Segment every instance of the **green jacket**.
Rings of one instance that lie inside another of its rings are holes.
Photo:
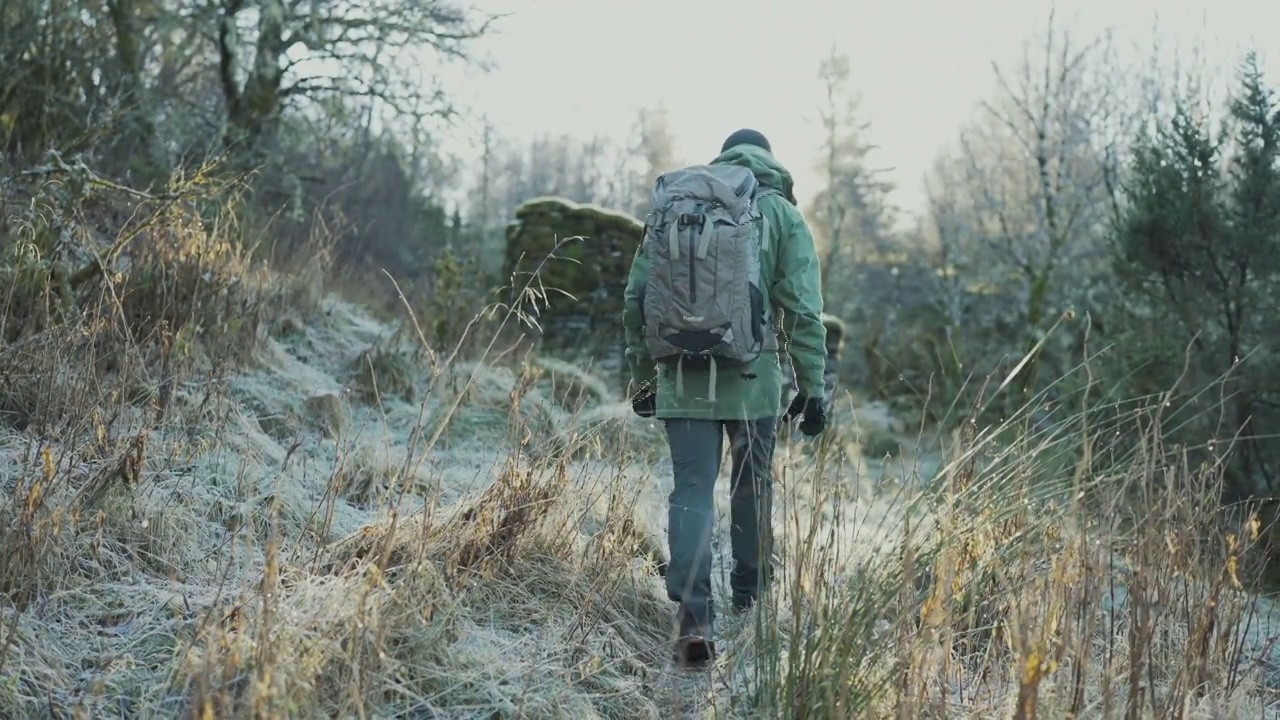
[[[821,321],[822,303],[819,262],[811,233],[793,200],[793,180],[789,172],[767,151],[751,145],[737,145],[720,154],[711,164],[734,164],[750,168],[761,184],[782,191],[782,195],[765,195],[758,203],[767,218],[771,236],[761,258],[762,285],[775,311],[775,324],[779,332],[779,343],[789,354],[801,395],[823,397],[825,358],[825,328]],[[650,265],[647,243],[642,245],[634,258],[625,292],[623,318],[631,379],[637,388],[656,381],[658,418],[688,418],[722,420],[748,420],[780,415],[784,380],[778,351],[767,351],[746,367],[718,371],[714,402],[706,399],[711,378],[707,370],[683,369],[683,396],[676,397],[674,368],[656,365],[645,346],[638,294],[647,282]]]

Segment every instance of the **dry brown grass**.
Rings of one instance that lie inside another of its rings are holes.
[[[890,522],[852,501],[833,448],[801,461],[804,475],[831,483],[788,508],[790,558],[776,602],[747,630],[759,666],[725,665],[723,672],[738,681],[755,708],[798,717],[890,716],[909,717],[1258,717],[1274,711],[1271,605],[1255,594],[1261,525],[1258,517],[1219,509],[1222,469],[1211,456],[1193,466],[1185,448],[1165,448],[1161,438],[1163,398],[1154,398],[1150,407],[1064,418],[1038,431],[1021,418],[984,430],[966,424],[937,480],[915,495],[902,494],[889,510]],[[873,516],[880,545],[872,548],[854,527],[866,527]]]
[[[296,284],[231,255],[199,251],[203,243],[229,242],[226,224],[187,225],[171,227],[180,248],[140,256],[60,315],[52,312],[0,348],[12,361],[0,370],[0,406],[11,412],[0,431],[0,717],[1228,717],[1264,715],[1274,705],[1267,602],[1251,593],[1258,519],[1215,510],[1219,466],[1165,446],[1154,410],[1091,413],[1034,427],[1020,419],[963,433],[938,474],[912,474],[930,448],[898,453],[894,495],[868,486],[878,457],[864,457],[860,438],[779,449],[778,467],[779,577],[770,599],[741,621],[722,621],[723,658],[703,676],[678,676],[666,667],[671,611],[657,576],[669,469],[661,433],[582,370],[463,337],[485,353],[470,360],[425,344],[411,317],[400,332],[336,297],[317,299],[314,277]],[[127,306],[185,329],[190,346],[162,342],[161,324],[130,324]],[[158,286],[134,276],[149,257]],[[116,353],[117,364],[104,367],[90,347]],[[23,318],[32,305],[9,304],[4,317]],[[333,401],[317,419],[316,393]],[[100,302],[112,292],[136,304]]]

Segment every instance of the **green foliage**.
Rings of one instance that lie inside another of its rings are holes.
[[[473,321],[484,315],[492,300],[493,285],[481,270],[481,258],[472,248],[460,249],[450,244],[441,251],[432,264],[429,292],[423,312],[433,347],[452,348],[464,339],[464,335]]]
[[[1134,154],[1128,206],[1117,228],[1115,272],[1125,293],[1123,336],[1118,371],[1128,378],[1130,393],[1145,393],[1171,384],[1186,373],[1181,392],[1189,397],[1221,379],[1228,397],[1223,415],[1199,418],[1184,428],[1183,438],[1194,443],[1206,437],[1239,438],[1238,452],[1232,455],[1232,494],[1248,495],[1275,487],[1271,467],[1277,453],[1257,437],[1280,418],[1275,411],[1280,365],[1270,347],[1280,328],[1275,316],[1280,277],[1280,111],[1252,56],[1245,61],[1224,131],[1215,135],[1204,121],[1184,102],[1153,136],[1142,139]]]
[[[33,0],[0,4],[0,64],[7,79],[0,83],[0,153],[33,162],[51,146],[79,152],[110,137],[97,134],[119,118],[108,110],[111,92],[120,87],[123,73],[112,72],[112,78],[102,75],[103,66],[117,58],[114,42],[115,29],[102,4],[84,2],[57,3]]]

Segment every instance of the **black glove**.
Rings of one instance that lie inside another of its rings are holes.
[[[792,401],[784,416],[784,421],[789,422],[797,417],[801,417],[800,429],[803,434],[810,437],[818,436],[825,428],[827,417],[822,397],[808,397],[798,394]]]
[[[634,412],[639,416],[643,418],[652,418],[656,413],[656,394],[652,392],[644,392],[632,399],[632,407]]]

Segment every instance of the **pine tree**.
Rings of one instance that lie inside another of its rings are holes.
[[[1212,413],[1214,426],[1196,428],[1236,442],[1231,464],[1234,497],[1273,489],[1274,466],[1280,455],[1261,439],[1280,418],[1280,360],[1268,347],[1280,333],[1276,297],[1280,281],[1280,111],[1251,53],[1240,72],[1240,89],[1229,109],[1230,134],[1215,135],[1187,103],[1180,104],[1166,126],[1137,145],[1127,192],[1129,203],[1116,231],[1116,275],[1123,283],[1132,318],[1127,358],[1140,391],[1162,390],[1172,385],[1182,368],[1181,351],[1189,347],[1190,389],[1224,379],[1224,385],[1213,394],[1223,398],[1221,411]]]
[[[824,98],[819,113],[824,136],[816,166],[825,185],[817,193],[811,208],[812,224],[823,252],[822,281],[828,304],[838,305],[833,296],[844,293],[844,284],[833,281],[847,274],[856,263],[884,250],[893,220],[887,199],[893,185],[883,178],[886,170],[871,168],[868,157],[878,148],[868,141],[871,125],[863,119],[859,100],[853,90],[849,58],[833,47],[820,64],[819,77],[824,87]]]

